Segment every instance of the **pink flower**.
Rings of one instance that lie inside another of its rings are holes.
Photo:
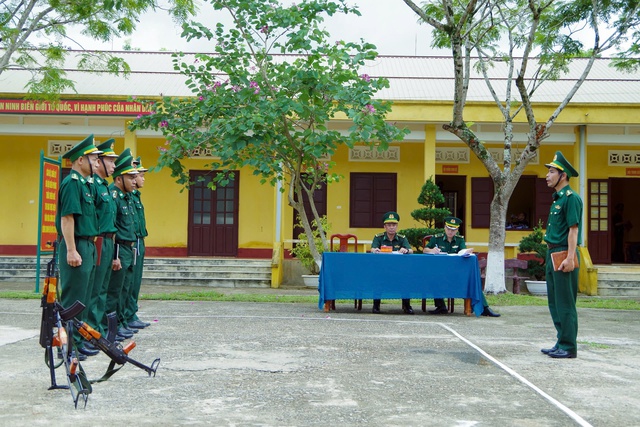
[[[203,96],[199,96],[198,100],[199,98],[199,101],[203,101],[204,99],[204,97]]]
[[[264,25],[260,30],[260,32],[265,33],[263,34],[267,34],[269,30],[269,29],[268,25]]]
[[[371,78],[370,77],[368,74],[363,74],[359,77],[361,78],[367,82],[370,82]]]
[[[157,148],[159,152],[163,153],[167,152],[167,149],[163,147],[159,147],[159,145]]]
[[[367,104],[363,110],[363,112],[367,114],[371,114],[375,113],[376,110],[375,109],[371,104]]]
[[[159,125],[161,128],[168,127],[168,121],[164,120],[162,120]]]
[[[254,81],[251,81],[249,87],[255,89],[253,93],[256,94],[257,94],[261,91],[260,90],[258,83]]]

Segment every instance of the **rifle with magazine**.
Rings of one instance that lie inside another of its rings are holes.
[[[111,313],[107,316],[109,330],[106,338],[88,324],[76,318],[86,306],[77,300],[70,308],[66,309],[58,302],[57,285],[59,273],[56,262],[56,246],[54,245],[54,257],[47,265],[47,272],[41,305],[43,309],[41,326],[40,341],[41,346],[45,348],[45,362],[50,369],[51,383],[50,389],[69,389],[71,393],[76,408],[81,397],[86,408],[88,396],[92,391],[91,383],[104,382],[128,362],[141,369],[145,370],[149,375],[155,375],[160,362],[159,358],[155,359],[151,366],[147,366],[129,357],[128,353],[137,345],[132,340],[124,347],[115,340],[117,326],[116,313]],[[107,355],[112,360],[106,372],[102,377],[96,380],[88,380],[85,372],[72,350],[71,334],[74,328],[88,341]],[[64,363],[67,376],[67,385],[57,385],[55,370]],[[57,363],[54,355],[54,347],[58,348],[58,358],[62,360]]]
[[[73,328],[73,324],[70,320],[82,312],[84,305],[77,301],[69,309],[64,309],[58,302],[57,288],[59,273],[56,260],[57,252],[57,242],[53,242],[53,259],[47,263],[47,272],[41,300],[42,314],[40,337],[39,343],[45,350],[45,364],[49,367],[51,383],[49,390],[58,389],[69,389],[76,409],[81,398],[85,407],[92,388],[81,365],[72,350],[73,345],[69,341]],[[55,370],[64,364],[66,373],[67,385],[59,385],[56,380]],[[57,354],[58,362],[54,355],[54,346],[58,349]]]
[[[129,341],[128,345],[123,346],[115,340],[117,332],[117,314],[114,312],[107,315],[108,321],[108,331],[106,339],[99,332],[86,323],[77,319],[73,318],[74,326],[85,339],[108,356],[111,360],[110,364],[106,372],[100,379],[90,381],[93,383],[105,381],[121,368],[124,364],[128,362],[154,376],[160,363],[160,358],[156,358],[149,367],[129,357],[128,353],[136,347],[135,341]],[[116,364],[121,366],[115,368]]]

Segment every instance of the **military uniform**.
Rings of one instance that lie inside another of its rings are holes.
[[[553,357],[574,357],[577,353],[577,343],[578,321],[576,305],[578,286],[579,267],[577,263],[578,255],[576,250],[575,257],[575,268],[572,272],[554,271],[550,254],[568,249],[569,228],[577,225],[578,229],[577,245],[581,243],[583,204],[582,199],[567,185],[554,193],[544,240],[548,243],[548,251],[546,261],[546,272],[548,304],[553,323],[557,333],[557,340],[554,348],[542,350]],[[576,171],[564,157],[561,152],[557,152],[553,162],[545,166],[555,168],[564,173],[569,177],[578,175]],[[564,350],[564,353],[556,354],[558,349]]]
[[[106,313],[117,312],[120,336],[133,335],[127,332],[124,316],[124,308],[133,278],[135,255],[134,251],[137,239],[136,233],[137,225],[137,218],[134,205],[129,193],[125,192],[113,183],[109,186],[110,193],[116,204],[116,233],[115,240],[116,246],[115,255],[120,261],[121,269],[112,271],[107,292]],[[129,155],[118,159],[113,179],[124,174],[138,173],[131,164],[133,158]]]
[[[426,247],[429,249],[439,248],[442,253],[455,254],[461,250],[467,248],[464,237],[459,235],[454,235],[450,241],[445,233],[437,234],[430,239]],[[435,298],[434,300],[435,310],[430,311],[431,314],[445,314],[448,312],[443,298]],[[462,223],[461,219],[451,216],[444,218],[445,226],[451,230],[457,230]],[[501,315],[494,312],[490,309],[485,297],[484,293],[481,293],[481,298],[484,309],[482,314],[483,316],[498,317]]]
[[[93,178],[96,191],[96,208],[99,224],[100,236],[102,237],[100,259],[96,268],[95,279],[90,298],[90,308],[87,319],[88,323],[102,334],[106,332],[104,328],[106,322],[105,313],[108,285],[110,280],[114,250],[114,242],[117,229],[115,224],[117,208],[110,191],[108,182],[95,173]],[[100,157],[118,157],[113,150],[112,146],[115,141],[112,138],[97,146],[103,153]]]
[[[438,247],[442,252],[447,253],[453,254],[458,252],[462,249],[466,249],[466,245],[464,237],[458,235],[454,236],[451,242],[446,238],[448,237],[444,234],[437,234],[432,237],[427,245],[427,248],[433,248]]]
[[[400,234],[396,234],[393,239],[394,240],[389,240],[386,232],[382,232],[375,235],[372,241],[371,248],[380,248],[383,246],[391,246],[393,251],[397,251],[401,248],[411,249],[411,246],[406,236]]]
[[[411,246],[406,236],[396,233],[392,239],[389,239],[386,231],[381,233],[376,234],[372,240],[371,249],[379,249],[384,246],[391,247],[392,251],[396,252],[403,248],[404,248],[411,252]],[[399,215],[395,212],[391,211],[383,215],[383,224],[394,223],[399,223]],[[402,299],[402,305],[403,311],[407,314],[414,314],[413,310],[410,304],[410,299]],[[373,313],[380,313],[380,299],[373,299]]]
[[[128,327],[143,328],[149,324],[142,321],[137,317],[139,292],[140,292],[144,264],[145,248],[145,239],[148,235],[146,224],[146,219],[140,191],[136,189],[131,194],[132,201],[134,206],[137,217],[137,224],[136,235],[137,237],[136,250],[137,257],[132,280],[131,290],[124,308],[124,317]],[[141,163],[141,158],[138,156],[134,163],[138,163],[136,167],[139,172],[145,172],[149,169],[144,168]]]
[[[68,309],[76,300],[89,307],[89,298],[94,281],[97,251],[94,244],[95,238],[99,233],[98,223],[95,204],[95,190],[90,176],[86,178],[76,170],[72,169],[67,177],[62,181],[59,191],[56,218],[56,226],[59,237],[58,260],[60,276],[60,303]],[[68,242],[64,238],[62,227],[62,217],[73,215],[74,223],[74,239],[76,249],[82,260],[79,266],[70,266],[67,259]],[[100,153],[93,144],[93,134],[75,146],[67,153],[63,157],[75,162],[80,156]],[[74,328],[73,337],[76,347],[82,348],[82,338]],[[86,320],[88,310],[84,310],[78,317],[82,320]]]

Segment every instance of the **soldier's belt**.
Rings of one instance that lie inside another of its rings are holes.
[[[118,240],[115,241],[115,242],[120,245],[125,246],[132,247],[136,242],[136,241]]]
[[[75,236],[73,237],[77,240],[86,240],[92,243],[95,243],[97,236]]]
[[[115,233],[104,233],[99,236],[106,238],[104,239],[113,239],[115,237]]]
[[[553,249],[563,247],[567,247],[567,245],[555,244],[547,244],[548,249]]]

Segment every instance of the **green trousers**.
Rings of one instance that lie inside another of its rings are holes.
[[[75,301],[79,301],[86,306],[85,310],[76,317],[80,320],[87,321],[90,309],[90,296],[95,277],[96,249],[93,242],[83,239],[75,239],[76,248],[82,259],[81,265],[77,267],[71,267],[67,262],[67,246],[65,240],[61,239],[58,250],[58,261],[60,276],[60,302],[64,308],[70,307]],[[81,344],[82,339],[78,332],[74,330],[73,335],[74,342],[76,346]]]
[[[124,303],[124,316],[126,323],[132,322],[136,320],[139,320],[136,314],[138,310],[138,299],[141,285],[144,262],[145,248],[144,239],[138,239],[136,249],[136,261],[134,267],[133,279],[130,287],[130,291]]]
[[[554,248],[548,252],[546,262],[546,272],[548,303],[549,309],[553,323],[557,332],[557,340],[556,345],[560,348],[572,353],[577,353],[578,316],[577,315],[576,302],[578,290],[578,284],[579,268],[575,268],[572,272],[567,273],[558,271],[554,271],[551,259],[551,253],[557,251],[566,250],[566,248]]]
[[[114,243],[113,239],[108,239],[104,238],[102,241],[102,246],[100,259],[100,263],[96,267],[94,286],[92,287],[91,294],[89,298],[91,308],[88,312],[87,323],[104,335],[106,331],[104,327],[106,324],[105,312],[106,308],[107,293],[111,275],[114,247]]]
[[[134,256],[132,247],[125,245],[119,245],[118,253],[122,268],[120,270],[112,271],[108,287],[105,314],[108,314],[112,312],[116,312],[119,324],[119,326],[123,326],[123,307],[122,300],[123,293],[128,292],[129,285],[126,282],[130,282],[133,275],[133,268]],[[107,325],[103,323],[103,327],[106,331]],[[106,323],[106,315],[104,320]]]

